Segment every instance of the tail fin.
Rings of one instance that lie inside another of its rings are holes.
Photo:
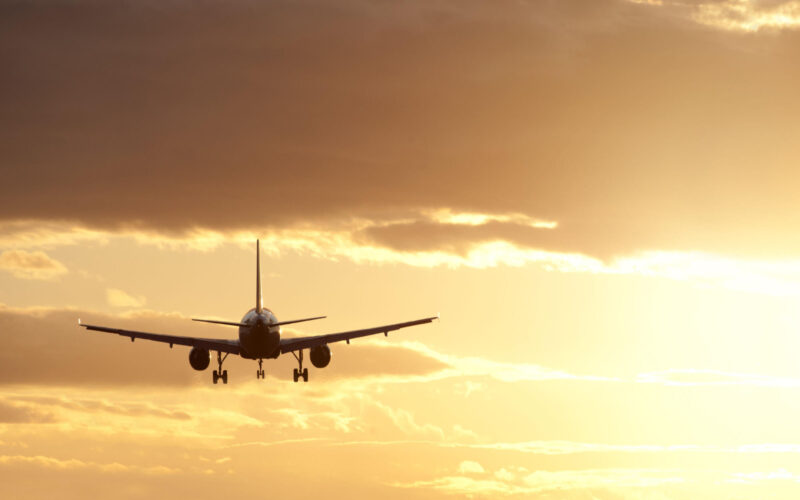
[[[255,309],[258,314],[262,313],[263,307],[262,289],[261,284],[260,261],[260,247],[259,240],[257,240],[257,265],[256,288],[256,305]]]

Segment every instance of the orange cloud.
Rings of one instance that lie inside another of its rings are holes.
[[[16,68],[3,82],[6,112],[0,120],[0,143],[8,169],[0,187],[0,219],[23,230],[29,239],[46,231],[35,228],[59,220],[92,231],[158,233],[166,241],[190,234],[214,246],[213,232],[310,228],[336,232],[339,222],[358,218],[390,222],[432,213],[439,226],[419,231],[467,232],[450,226],[454,221],[491,225],[473,232],[482,242],[487,232],[516,233],[513,238],[536,242],[536,248],[600,256],[657,250],[696,251],[772,258],[798,254],[800,243],[793,214],[800,212],[793,129],[785,114],[796,93],[796,78],[787,68],[799,57],[797,46],[789,38],[743,39],[724,32],[688,29],[680,17],[664,15],[663,8],[606,0],[497,4],[468,0],[455,7],[420,1],[366,7],[362,2],[345,0],[335,14],[311,1],[276,9],[269,6],[172,4],[169,17],[160,17],[144,3],[126,9],[83,1],[69,8],[49,7],[54,24],[34,14],[36,5],[3,6],[0,17],[16,29],[2,30],[0,44],[16,47],[7,64]],[[794,2],[663,2],[686,4],[691,12],[702,8],[746,11],[794,20]],[[531,231],[530,223],[557,224],[552,230]],[[86,37],[106,42],[86,52]],[[110,16],[114,21],[100,27],[89,20]],[[215,23],[222,11],[227,23]]]
[[[609,469],[542,471],[529,472],[517,482],[508,474],[501,474],[490,477],[476,477],[477,465],[482,473],[484,469],[474,462],[469,471],[463,470],[464,464],[470,462],[462,462],[458,472],[463,474],[407,483],[396,483],[395,486],[407,488],[425,488],[458,495],[476,495],[489,497],[499,495],[534,495],[546,492],[562,492],[576,490],[583,492],[600,490],[621,492],[626,488],[650,488],[682,483],[686,480],[681,471],[672,470],[664,471],[648,469]]]
[[[146,303],[146,298],[142,296],[134,296],[115,288],[108,288],[106,291],[106,296],[108,304],[114,307],[125,308],[142,308]]]
[[[0,464],[5,465],[32,465],[40,467],[63,470],[82,469],[90,469],[99,472],[124,473],[129,472],[159,475],[178,473],[175,469],[165,466],[153,466],[145,467],[128,465],[117,463],[110,463],[104,464],[91,462],[87,462],[75,459],[61,459],[52,457],[37,455],[33,456],[25,455],[0,455]]]
[[[28,252],[23,250],[8,250],[0,254],[0,270],[4,270],[10,272],[17,278],[26,279],[49,280],[67,273],[67,268],[61,263],[49,257],[48,255],[41,251]]]

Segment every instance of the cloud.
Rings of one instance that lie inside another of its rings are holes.
[[[10,272],[17,278],[26,279],[49,280],[67,273],[67,268],[61,263],[53,259],[41,251],[28,252],[23,250],[8,250],[0,253],[0,270],[4,270]]]
[[[458,472],[465,475],[478,474],[483,474],[486,472],[482,466],[478,462],[466,460],[460,463],[458,467]]]
[[[698,23],[711,27],[724,30],[744,32],[756,32],[762,30],[792,30],[800,27],[800,3],[796,0],[697,0],[689,2],[682,0],[629,0],[630,2],[668,8],[683,14]]]
[[[504,241],[523,247],[575,253],[579,246],[575,244],[572,249],[560,248],[553,242],[553,236],[557,237],[558,229],[536,227],[525,224],[495,221],[462,223],[442,223],[430,221],[416,221],[392,224],[369,226],[355,236],[364,238],[368,241],[397,250],[410,252],[431,251],[442,251],[463,255],[472,247],[485,242]]]
[[[444,439],[445,435],[444,431],[439,427],[430,423],[422,424],[418,423],[415,417],[410,411],[400,408],[395,408],[377,401],[373,404],[390,419],[393,424],[405,434],[415,436],[432,436],[440,439]]]
[[[40,407],[53,409],[57,408],[80,412],[92,413],[103,412],[124,416],[138,417],[149,416],[180,420],[189,420],[193,417],[184,411],[159,407],[153,404],[133,402],[114,402],[98,399],[61,397],[16,395],[5,398],[10,401],[34,404]]]
[[[507,470],[506,468],[502,468],[494,472],[495,478],[501,481],[512,481],[516,479],[516,475],[511,471]]]
[[[106,291],[106,296],[108,304],[114,307],[123,308],[142,308],[146,303],[146,298],[143,296],[133,296],[119,289],[113,288],[108,288]]]
[[[360,264],[400,264],[423,267],[468,267],[481,269],[500,266],[520,266],[536,264],[553,271],[616,274],[633,274],[693,282],[698,285],[779,296],[800,296],[800,260],[770,261],[727,257],[697,252],[645,252],[612,258],[611,247],[596,247],[598,254],[593,257],[576,253],[564,253],[583,247],[576,243],[563,245],[562,228],[514,214],[485,214],[445,211],[432,213],[420,213],[404,221],[382,221],[362,219],[339,223],[333,228],[308,228],[218,231],[205,230],[169,235],[132,229],[118,232],[89,230],[66,224],[49,223],[41,244],[48,247],[78,244],[102,244],[125,240],[180,251],[210,251],[226,244],[236,244],[250,250],[254,239],[261,238],[263,250],[273,256],[292,255],[332,260],[347,259]],[[17,224],[0,224],[0,244],[14,248],[35,246],[35,239]],[[124,299],[120,296],[120,303],[134,304],[142,298]],[[538,233],[550,235],[539,238]]]
[[[764,472],[735,473],[725,480],[728,482],[746,484],[752,484],[767,481],[788,481],[796,483],[800,481],[800,474],[793,473],[782,468],[776,470]]]
[[[430,380],[454,378],[484,377],[503,382],[527,382],[565,380],[599,382],[621,382],[620,378],[597,375],[575,374],[530,363],[513,363],[497,361],[485,358],[461,356],[439,352],[417,342],[401,341],[400,345],[418,352],[441,362],[446,368],[421,376],[398,377],[400,381],[417,380]],[[391,381],[388,377],[382,381]]]
[[[496,474],[493,479],[475,477],[468,475],[452,475],[429,480],[392,484],[398,487],[431,489],[450,494],[490,496],[497,495],[531,495],[552,491],[567,492],[574,490],[594,491],[601,490],[623,491],[629,488],[649,488],[673,484],[679,484],[685,481],[680,471],[671,470],[635,469],[586,469],[581,470],[537,471],[528,474],[517,481],[514,476],[506,473]]]
[[[0,218],[25,234],[26,242],[53,241],[47,227],[57,221],[80,229],[71,242],[96,231],[137,232],[167,243],[189,238],[213,247],[216,232],[301,230],[331,233],[353,219],[388,220],[417,219],[419,213],[454,213],[419,231],[449,233],[449,245],[497,237],[550,251],[602,257],[649,250],[689,250],[764,257],[796,255],[800,250],[794,214],[800,211],[794,167],[794,131],[785,114],[796,93],[796,79],[785,68],[798,58],[797,44],[789,39],[731,41],[727,33],[696,29],[654,7],[609,0],[566,0],[559,2],[414,2],[375,4],[348,0],[333,7],[320,0],[298,2],[205,4],[178,2],[164,8],[146,0],[127,7],[89,2],[47,6],[48,16],[35,15],[44,7],[36,2],[0,6],[0,44],[16,48],[7,56],[0,135],[5,174],[0,189]],[[387,244],[400,245],[403,226],[364,233]],[[793,3],[745,3],[760,12],[777,12]],[[733,1],[691,3],[690,8],[740,5]],[[453,222],[482,221],[486,227],[468,231]],[[553,229],[529,227],[531,220],[555,224]]]
[[[117,463],[103,463],[89,462],[76,459],[61,459],[54,457],[38,455],[31,456],[27,455],[0,455],[0,466],[32,466],[50,469],[63,470],[88,469],[98,472],[109,473],[137,473],[151,475],[158,475],[173,474],[180,471],[173,468],[161,465],[159,466],[136,466]]]
[[[77,318],[83,317],[122,327],[136,325],[146,327],[158,326],[178,333],[187,332],[188,328],[175,318],[165,315],[152,314],[136,320],[70,310],[22,310],[0,307],[0,321],[3,325],[0,337],[7,348],[0,356],[0,379],[5,384],[48,384],[69,385],[73,384],[108,385],[129,384],[162,385],[189,384],[194,379],[192,369],[188,369],[188,350],[172,350],[166,345],[147,344],[143,342],[131,346],[118,336],[88,333],[77,325]],[[31,364],[29,356],[34,356],[38,361]]]
[[[0,400],[0,424],[17,423],[50,423],[55,421],[54,415],[26,405]]]
[[[739,445],[688,444],[690,443],[665,445],[661,444],[619,444],[595,442],[561,441],[557,440],[541,441],[497,442],[466,442],[455,440],[408,440],[386,441],[352,441],[329,442],[330,446],[400,446],[421,445],[427,447],[447,449],[464,450],[474,454],[484,451],[518,453],[543,456],[578,455],[596,454],[602,456],[612,456],[630,455],[641,461],[643,455],[664,456],[671,454],[678,456],[693,454],[717,455],[726,454],[740,455],[745,454],[783,454],[800,455],[800,445],[791,443],[758,443]],[[502,469],[493,473],[497,479],[512,479],[519,476],[520,471],[512,468],[507,470]]]

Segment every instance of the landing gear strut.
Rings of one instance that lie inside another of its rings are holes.
[[[294,369],[293,376],[294,382],[298,382],[299,378],[303,378],[304,382],[308,382],[308,369],[303,367],[303,349],[299,350],[299,355],[292,350],[292,353],[298,361],[299,365],[299,369]]]
[[[223,358],[221,352],[217,350],[217,360],[219,369],[213,371],[213,383],[217,384],[220,379],[222,380],[223,384],[227,384],[228,379],[227,378],[227,370],[222,371],[222,365],[224,361],[227,358],[228,354],[227,352]]]
[[[264,379],[265,377],[265,373],[263,369],[262,368],[263,363],[263,359],[258,359],[259,368],[257,371],[257,379]]]

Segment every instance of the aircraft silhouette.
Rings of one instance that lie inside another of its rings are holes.
[[[408,327],[432,322],[437,316],[399,323],[343,332],[312,336],[292,338],[281,338],[281,326],[324,318],[320,316],[279,322],[273,312],[263,306],[260,270],[260,247],[257,239],[256,284],[256,306],[248,311],[240,322],[232,322],[192,318],[196,321],[239,327],[239,340],[186,337],[128,330],[85,324],[78,320],[78,324],[88,330],[113,333],[130,338],[132,342],[137,338],[159,342],[168,343],[171,349],[175,344],[190,346],[189,361],[193,369],[201,371],[209,367],[212,350],[217,352],[218,369],[213,371],[213,383],[217,384],[220,379],[226,385],[228,381],[227,370],[222,370],[223,363],[230,353],[248,359],[258,360],[257,378],[264,380],[263,359],[277,358],[282,354],[292,353],[298,362],[300,367],[293,370],[294,383],[301,379],[308,382],[308,369],[303,367],[303,350],[308,349],[312,365],[318,368],[324,368],[330,363],[331,355],[329,344],[342,341],[349,343],[351,339],[381,333],[388,336],[388,332]]]

